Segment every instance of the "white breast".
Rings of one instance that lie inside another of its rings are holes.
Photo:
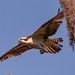
[[[42,40],[40,39],[36,39],[34,38],[33,40],[33,44],[39,46],[37,47],[41,48],[41,43],[43,45],[44,44]]]

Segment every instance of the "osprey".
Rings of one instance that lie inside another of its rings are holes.
[[[47,38],[50,36],[54,35],[62,22],[61,19],[65,18],[64,17],[63,12],[60,12],[60,13],[50,20],[48,21],[39,28],[35,33],[30,36],[26,37],[23,37],[19,39],[19,44],[11,49],[12,50],[7,51],[4,55],[0,57],[0,61],[6,60],[8,58],[13,56],[17,56],[22,54],[24,52],[31,49],[39,49],[41,54],[46,53],[44,52],[49,53],[55,53],[60,51],[61,49],[61,47],[64,47],[60,44],[58,43],[63,41],[62,38]]]

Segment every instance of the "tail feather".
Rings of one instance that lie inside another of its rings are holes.
[[[52,53],[56,53],[56,52],[53,48],[49,47],[52,52]]]
[[[63,42],[62,38],[53,38],[55,39],[51,38],[47,40],[52,41],[56,43]]]
[[[62,47],[64,46],[58,43],[60,42],[63,42],[62,38],[55,38],[53,39],[47,39],[47,40],[45,44],[52,52],[53,53],[59,52],[61,50],[61,46]]]

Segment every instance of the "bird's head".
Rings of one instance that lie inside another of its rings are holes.
[[[29,39],[26,37],[22,37],[17,41],[20,43],[24,43]]]
[[[28,43],[32,42],[32,40],[31,36],[27,36],[29,37],[21,37],[18,42],[21,43]]]

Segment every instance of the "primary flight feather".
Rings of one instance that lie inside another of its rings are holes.
[[[41,54],[46,53],[44,52],[49,53],[55,53],[60,51],[61,49],[61,47],[64,47],[60,44],[58,43],[63,41],[62,38],[47,38],[50,36],[54,35],[61,24],[63,22],[60,20],[64,18],[64,16],[63,12],[60,12],[60,13],[50,20],[48,21],[39,28],[36,32],[31,35],[27,37],[23,37],[19,39],[19,44],[11,49],[12,50],[7,51],[4,55],[0,57],[0,61],[3,61],[9,58],[9,57],[16,56],[20,55],[24,52],[31,49],[39,49]]]

